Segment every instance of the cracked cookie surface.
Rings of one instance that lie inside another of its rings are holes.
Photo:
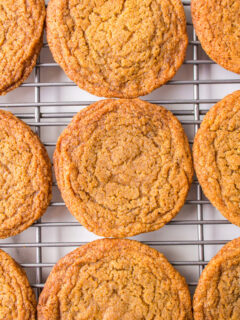
[[[51,0],[48,6],[47,15],[47,36],[49,45],[54,58],[58,62],[70,79],[74,81],[79,87],[99,96],[109,97],[132,98],[147,94],[156,88],[161,86],[173,77],[183,62],[188,42],[185,16],[183,6],[180,0],[59,0]]]
[[[42,44],[42,39],[45,16],[45,4],[44,0],[0,0],[0,95],[3,95],[17,87],[29,76],[36,63]]]
[[[192,315],[190,294],[185,280],[173,267],[160,252],[134,240],[101,239],[78,248],[61,259],[55,266],[49,276],[39,299],[38,310],[38,320],[71,320],[75,319],[121,320],[135,319],[182,320],[192,320]]]
[[[18,234],[27,228],[33,223],[43,214],[48,206],[51,199],[51,191],[52,177],[50,160],[44,147],[36,135],[31,131],[30,127],[9,112],[0,110],[0,238],[4,238]]]
[[[240,242],[240,238],[237,238],[224,246],[212,260],[208,264],[201,275],[194,297],[193,303],[194,313],[194,320],[207,320],[211,319],[226,320],[235,320],[240,319]]]
[[[210,58],[223,67],[230,71],[240,74],[240,0],[191,0],[191,6],[192,16],[194,27],[203,48]]]
[[[57,182],[63,198],[70,212],[88,229],[96,234],[108,237],[119,237],[130,236],[159,229],[176,215],[184,204],[192,179],[193,171],[191,155],[187,138],[181,125],[175,116],[164,108],[138,99],[131,100],[123,99],[121,100],[106,100],[100,101],[79,112],[59,137],[54,155],[54,165]]]
[[[29,284],[27,277],[25,273],[17,263],[4,251],[0,250],[0,320],[36,320],[36,305],[37,305],[34,293]]]
[[[240,91],[236,91],[226,97],[210,109],[204,118],[195,138],[193,148],[194,165],[198,179],[206,196],[217,209],[231,222],[240,226],[240,138]]]

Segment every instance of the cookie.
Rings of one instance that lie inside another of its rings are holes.
[[[39,299],[38,310],[38,320],[83,319],[115,320],[142,319],[187,320],[192,320],[191,301],[189,291],[185,280],[173,267],[161,253],[154,249],[133,240],[101,239],[83,246],[66,255],[55,266],[49,276]]]
[[[44,147],[36,135],[31,131],[30,127],[9,112],[0,110],[0,238],[4,238],[16,235],[24,230],[34,223],[45,211],[48,206],[51,199],[51,187],[52,183],[51,164],[46,151]]]
[[[239,16],[240,8],[240,4],[239,0],[227,0],[223,1],[215,0],[191,0],[191,6],[192,18],[195,30],[203,48],[210,58],[227,70],[240,74],[240,14]]]
[[[45,4],[44,0],[0,0],[0,95],[4,95],[8,92],[16,88],[29,76],[35,65],[43,42],[43,31],[45,16]]]
[[[0,316],[0,320],[36,320],[36,299],[34,293],[31,288],[25,273],[17,263],[4,251],[0,250]]]
[[[173,77],[184,61],[188,40],[186,29],[186,21],[183,6],[180,0],[120,0],[116,1],[110,0],[83,1],[79,0],[50,0],[47,11],[47,39],[55,61],[61,66],[69,78],[75,82],[79,87],[97,96],[127,98],[133,98],[147,94],[164,84]]]
[[[215,257],[211,260],[202,273],[197,287],[195,293],[193,302],[194,312],[194,320],[201,320],[215,319],[224,320],[235,320],[240,319],[240,263],[240,238],[237,238],[224,246]]]
[[[109,237],[121,237],[130,236],[159,229],[172,219],[179,212],[185,201],[192,180],[193,172],[192,159],[187,138],[180,123],[172,113],[164,108],[138,99],[130,100],[113,100],[109,99],[97,102],[81,111],[74,117],[72,121],[59,137],[54,155],[54,165],[57,182],[63,198],[70,212],[89,230],[99,235]]]
[[[206,114],[194,140],[193,150],[194,164],[197,176],[205,195],[218,210],[231,222],[240,226],[240,138],[240,90],[229,95],[219,102]]]

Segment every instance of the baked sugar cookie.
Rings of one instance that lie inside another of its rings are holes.
[[[130,236],[159,229],[172,219],[179,211],[184,203],[192,180],[193,172],[192,160],[188,141],[181,124],[173,114],[164,108],[138,99],[130,100],[104,100],[96,103],[79,112],[59,137],[54,155],[54,165],[57,182],[63,198],[70,212],[89,230],[99,235],[109,237],[121,237]]]
[[[51,199],[51,187],[52,183],[51,164],[46,151],[44,147],[38,138],[32,131],[29,126],[17,118],[9,112],[0,110],[0,238],[4,238],[16,235],[27,228],[40,218],[47,208]]]
[[[240,319],[240,238],[238,238],[225,245],[209,263],[204,270],[201,276],[195,293],[193,302],[194,312],[194,320],[201,320],[216,319],[223,320],[233,320]]]
[[[223,67],[230,71],[240,74],[240,0],[226,0],[222,1],[216,0],[191,0],[191,5],[192,17],[195,30],[203,48],[210,58]]]
[[[240,226],[240,91],[236,91],[226,97],[211,108],[204,118],[200,128],[194,140],[193,150],[194,164],[197,176],[205,195],[218,210],[231,222]]]
[[[36,320],[36,308],[37,302],[33,291],[31,288],[25,273],[17,263],[4,251],[0,250],[0,320]]]
[[[96,319],[103,320],[153,319],[172,320],[192,320],[192,315],[190,294],[185,280],[173,267],[160,252],[136,241],[113,239],[101,239],[79,248],[62,258],[55,266],[49,276],[39,299],[38,310],[38,320]]]
[[[42,46],[43,30],[45,18],[45,4],[44,0],[0,0],[0,95],[3,95],[19,86],[30,74],[36,63],[40,50]]]
[[[183,6],[180,0],[120,0],[116,1],[110,0],[85,1],[81,0],[51,0],[48,5],[47,16],[47,39],[55,61],[61,66],[69,78],[75,82],[79,87],[99,96],[109,97],[132,98],[147,94],[159,87],[171,79],[184,61],[188,41],[186,29],[186,21]]]

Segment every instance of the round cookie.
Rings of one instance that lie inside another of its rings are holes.
[[[130,100],[125,99],[121,100],[105,100],[99,101],[79,112],[59,137],[54,155],[54,165],[57,182],[63,198],[70,212],[89,230],[99,235],[107,237],[121,237],[130,236],[159,229],[173,218],[179,212],[185,201],[192,180],[193,172],[192,160],[188,141],[181,124],[173,114],[162,107],[138,99]]]
[[[127,98],[134,98],[148,93],[164,84],[173,77],[184,61],[188,40],[186,29],[186,21],[183,6],[180,0],[120,0],[116,1],[108,0],[87,1],[77,0],[51,0],[48,6],[47,15],[47,39],[55,61],[61,66],[69,78],[75,82],[79,87],[97,96]]]
[[[17,263],[4,251],[0,250],[0,316],[0,320],[36,320],[36,308],[37,302],[33,291],[31,288],[25,273]]]
[[[191,9],[193,22],[195,30],[203,48],[210,58],[223,67],[230,71],[240,74],[240,15],[239,16],[240,8],[240,4],[239,0],[228,0],[224,1],[214,0],[191,0]]]
[[[240,244],[240,238],[238,238],[225,245],[209,263],[206,267],[201,275],[198,285],[196,289],[193,301],[194,315],[194,320],[206,320],[210,319],[229,320],[233,320],[240,319]]]
[[[240,139],[240,91],[236,91],[226,97],[211,108],[204,118],[200,128],[194,140],[193,150],[194,164],[196,173],[204,193],[214,206],[231,222],[240,226]]]
[[[31,131],[30,127],[9,112],[0,110],[0,238],[4,238],[16,235],[24,230],[34,223],[45,211],[48,206],[51,199],[51,187],[52,183],[51,164],[46,151],[44,147],[36,135]]]
[[[55,266],[49,276],[39,299],[38,310],[38,320],[85,319],[113,320],[142,319],[187,320],[192,320],[191,301],[189,291],[185,280],[173,267],[161,253],[154,249],[133,240],[101,239],[78,248],[61,259]]]
[[[44,0],[0,0],[0,95],[3,95],[16,88],[29,76],[35,65],[42,45],[44,21],[45,21],[45,4]]]

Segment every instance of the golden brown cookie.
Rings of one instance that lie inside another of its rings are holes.
[[[240,319],[240,238],[238,238],[225,245],[209,263],[206,267],[201,275],[194,297],[193,303],[194,311],[194,320],[236,320]]]
[[[132,98],[147,94],[159,87],[171,79],[184,61],[188,40],[186,30],[186,21],[183,6],[180,0],[98,0],[94,1],[70,0],[51,0],[48,6],[47,15],[47,36],[49,45],[55,61],[59,63],[70,79],[74,81],[79,87],[99,96],[109,97]]]
[[[194,164],[197,176],[205,195],[220,212],[231,222],[240,226],[240,137],[240,91],[236,91],[226,97],[211,108],[204,118],[195,138],[193,148]]]
[[[70,212],[89,230],[99,235],[109,237],[123,237],[156,230],[166,224],[179,212],[185,201],[192,179],[193,174],[192,159],[187,138],[180,123],[172,113],[164,108],[138,99],[130,100],[102,100],[80,111],[59,137],[54,155],[54,163],[56,178],[64,200]]]
[[[94,319],[103,320],[155,319],[164,320],[192,320],[192,315],[190,294],[185,280],[173,267],[161,253],[154,249],[133,240],[101,239],[88,244],[75,250],[64,257],[56,264],[49,276],[39,299],[38,310],[38,320]]]
[[[216,0],[191,0],[191,5],[192,17],[195,30],[203,48],[210,58],[223,67],[233,72],[240,74],[240,7],[240,0],[226,0],[222,1]]]
[[[42,44],[42,39],[45,16],[45,4],[44,0],[0,0],[0,95],[3,95],[17,87],[29,76],[36,63]]]
[[[4,251],[0,250],[0,320],[36,320],[36,306],[37,304],[34,293],[31,288],[25,273],[17,263]]]
[[[9,112],[0,110],[0,238],[4,238],[18,234],[34,223],[45,211],[48,206],[51,199],[51,186],[52,182],[51,169],[51,164],[46,151],[44,147],[36,135],[31,131],[30,127]]]

